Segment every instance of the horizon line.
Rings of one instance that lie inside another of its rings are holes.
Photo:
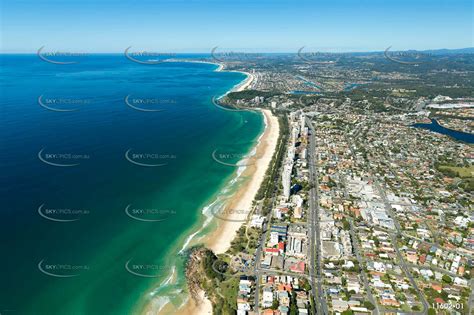
[[[312,53],[316,52],[324,54],[326,53],[337,54],[346,54],[369,53],[383,53],[388,49],[393,52],[414,51],[420,51],[418,52],[428,51],[449,50],[447,51],[474,49],[474,46],[457,48],[437,48],[418,50],[420,49],[407,49],[401,50],[391,49],[392,45],[382,50],[369,50],[339,51],[309,50],[303,53]],[[300,53],[298,50],[292,51],[249,51],[245,49],[232,50],[224,50],[218,53],[245,53],[250,55],[263,54],[294,54],[296,55]],[[68,49],[61,50],[55,49],[47,52],[58,53],[56,52],[71,53],[98,54],[124,54],[125,50],[119,51],[80,51]],[[212,49],[205,51],[185,51],[175,52],[171,50],[163,51],[152,49],[144,49],[137,52],[156,52],[174,54],[178,55],[181,54],[205,54],[212,55]],[[33,55],[38,54],[39,48],[38,50],[32,51],[0,51],[0,55],[15,54]],[[299,48],[300,50],[306,46],[303,46]]]

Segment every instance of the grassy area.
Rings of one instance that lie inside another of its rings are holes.
[[[470,177],[474,177],[474,166],[464,167],[458,167],[452,166],[440,165],[439,168],[442,171],[446,171],[450,173],[456,174],[457,177],[467,178]]]
[[[225,301],[228,301],[232,308],[236,310],[237,308],[237,296],[239,289],[239,278],[237,277],[233,277],[221,283],[219,287],[220,288],[220,292]]]

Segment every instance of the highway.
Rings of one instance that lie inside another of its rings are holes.
[[[317,194],[318,180],[315,159],[315,155],[316,149],[314,135],[314,129],[310,120],[306,119],[307,124],[310,131],[309,140],[308,161],[310,177],[310,182],[314,183],[314,187],[310,189],[308,227],[309,243],[309,277],[312,293],[314,300],[312,314],[330,314],[325,300],[321,283],[321,264],[319,218],[319,206]],[[257,249],[255,255],[255,274],[257,286],[255,292],[255,305],[254,310],[258,315],[259,301],[259,290],[260,278],[263,271],[265,274],[282,275],[291,275],[296,276],[296,274],[288,272],[273,272],[270,270],[262,268],[260,265],[263,248],[268,231],[266,224],[260,238],[260,244]],[[267,222],[271,222],[272,216],[272,211],[270,210],[267,216]],[[276,191],[274,191],[271,204],[273,205],[276,197]],[[278,187],[279,177],[276,177],[275,187]],[[308,276],[305,275],[297,275],[304,278]]]
[[[317,190],[319,186],[317,170],[316,157],[315,131],[311,121],[306,117],[306,123],[309,129],[309,146],[308,155],[309,177],[310,183],[314,183],[314,186],[310,189],[309,196],[309,213],[308,224],[309,246],[309,269],[312,292],[317,313],[325,315],[329,313],[321,282],[322,275],[321,268],[321,246],[319,220],[319,206]]]

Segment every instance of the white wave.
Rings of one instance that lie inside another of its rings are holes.
[[[236,182],[237,182],[237,181],[243,173],[245,171],[246,167],[245,165],[241,165],[243,166],[239,166],[236,172],[237,175],[233,180],[232,184]]]
[[[219,198],[215,198],[217,199],[215,200],[210,204],[204,207],[202,211],[202,214],[209,214],[212,207],[219,202]]]
[[[171,273],[168,278],[163,281],[160,285],[161,286],[165,286],[171,283],[171,280],[172,282],[175,274],[176,268],[176,266],[173,266],[171,272]]]
[[[202,211],[202,212],[206,217],[206,219],[200,229],[188,236],[189,237],[185,240],[184,244],[178,253],[178,254],[182,254],[187,248],[190,243],[196,235],[202,231],[212,220],[212,212],[211,210],[214,205],[219,202],[219,198],[216,199],[216,200],[209,205],[204,207]]]
[[[208,226],[214,217],[212,209],[217,205],[221,207],[225,205],[223,204],[218,205],[218,202],[225,201],[218,197],[211,203],[202,209],[201,213],[206,216],[206,219],[201,227],[197,231],[193,233],[185,240],[184,244],[178,253],[178,254],[182,254],[187,248],[195,236],[199,234],[202,230]],[[238,181],[245,170],[247,166],[245,164],[248,159],[252,156],[256,155],[257,151],[257,147],[263,136],[263,132],[259,137],[257,141],[257,146],[253,147],[250,153],[236,164],[240,166],[236,169],[236,176],[230,180],[230,182],[222,190],[220,195],[224,195],[229,192],[231,187]],[[266,116],[263,114],[265,126],[267,126]],[[202,239],[202,235],[201,237],[198,239]]]
[[[196,234],[198,234],[201,230],[200,228],[199,230],[189,236],[188,237],[185,242],[183,246],[179,252],[178,253],[178,254],[182,254]]]
[[[157,296],[153,298],[152,305],[152,310],[153,308],[152,314],[158,314],[167,304],[171,302],[170,298],[167,296]]]
[[[188,301],[189,299],[189,295],[187,295],[185,299],[183,301],[178,308],[179,309],[180,309],[185,306],[185,305]]]

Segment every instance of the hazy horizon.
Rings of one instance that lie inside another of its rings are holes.
[[[79,53],[83,52],[86,54],[105,54],[122,55],[127,47],[126,47],[121,51],[91,51],[81,50],[73,51],[65,49],[48,49],[47,45],[44,47],[43,53]],[[165,52],[174,53],[177,55],[187,55],[191,54],[196,55],[211,55],[211,48],[207,51],[177,51],[169,50],[165,51],[158,48],[144,49],[140,49],[140,47],[132,47],[135,52]],[[256,51],[241,49],[228,49],[220,51],[223,53],[229,52],[236,53],[240,52],[250,54],[267,54],[265,55],[277,54],[282,55],[293,54],[298,55],[298,50],[303,47],[299,47],[294,51]],[[305,49],[305,52],[318,52],[323,53],[346,54],[369,53],[383,53],[387,48],[379,50],[353,51],[328,51],[312,49]],[[396,49],[393,47],[390,48],[390,52],[399,51],[438,51],[445,50],[454,51],[459,50],[474,49],[474,45],[469,47],[449,48],[443,48],[445,47],[421,50],[415,49]],[[7,52],[9,51],[0,51],[0,54],[17,54],[34,55],[38,54],[38,48],[37,50],[25,52],[17,51]]]

